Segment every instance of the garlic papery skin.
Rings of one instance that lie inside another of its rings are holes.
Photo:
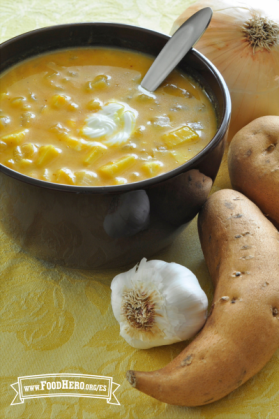
[[[147,261],[144,257],[140,263],[130,270],[116,276],[111,282],[111,302],[114,315],[120,326],[120,335],[134,348],[143,349],[170,344],[192,338],[205,324],[208,300],[195,275],[188,269],[182,265],[156,260]]]
[[[229,135],[229,140],[244,126],[256,118],[267,115],[279,115],[279,0],[246,0],[242,1],[232,0],[201,0],[189,6],[176,21],[173,26],[171,34],[187,19],[197,11],[209,5],[213,10],[213,15],[210,25],[194,47],[207,57],[217,68],[225,79],[231,95],[232,105],[232,114]]]

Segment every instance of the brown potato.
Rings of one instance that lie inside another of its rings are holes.
[[[128,371],[127,377],[132,386],[161,401],[171,404],[187,406],[199,406],[213,402],[225,396],[245,382],[260,370],[269,360],[279,345],[279,234],[273,225],[267,220],[256,206],[241,193],[231,190],[222,190],[215,193],[208,199],[199,216],[199,233],[204,256],[215,287],[214,299],[208,319],[200,334],[183,350],[181,354],[165,367],[157,371],[149,372]]]
[[[279,116],[265,116],[256,119],[240,130],[233,138],[229,148],[228,157],[228,164],[230,177],[233,188],[241,192],[254,202],[270,220],[274,223],[277,228],[279,227]]]

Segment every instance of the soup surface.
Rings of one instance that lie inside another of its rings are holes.
[[[24,61],[2,74],[0,80],[0,163],[28,176],[55,183],[88,186],[103,186],[130,183],[153,177],[178,167],[202,150],[213,137],[217,128],[216,118],[213,106],[207,95],[197,82],[190,77],[175,70],[153,94],[140,88],[140,83],[153,61],[151,57],[125,50],[101,48],[86,48],[79,49],[63,50],[43,55]]]

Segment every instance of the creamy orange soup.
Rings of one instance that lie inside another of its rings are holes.
[[[177,167],[200,152],[213,137],[217,128],[214,108],[207,95],[197,82],[187,75],[174,71],[153,94],[140,88],[140,83],[153,61],[149,56],[124,50],[100,48],[86,48],[56,51],[27,60],[8,70],[0,77],[0,163],[26,175],[46,181],[71,185],[94,186],[116,185],[134,182],[153,177]]]

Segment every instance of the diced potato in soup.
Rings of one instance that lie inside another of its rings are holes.
[[[27,60],[7,70],[0,76],[0,163],[25,175],[50,182],[72,185],[91,186],[101,186],[125,184],[150,178],[172,170],[190,159],[203,149],[214,136],[217,129],[216,117],[212,103],[204,90],[192,77],[175,70],[153,94],[140,87],[140,83],[153,61],[152,57],[131,51],[98,47],[62,50],[38,56]]]

